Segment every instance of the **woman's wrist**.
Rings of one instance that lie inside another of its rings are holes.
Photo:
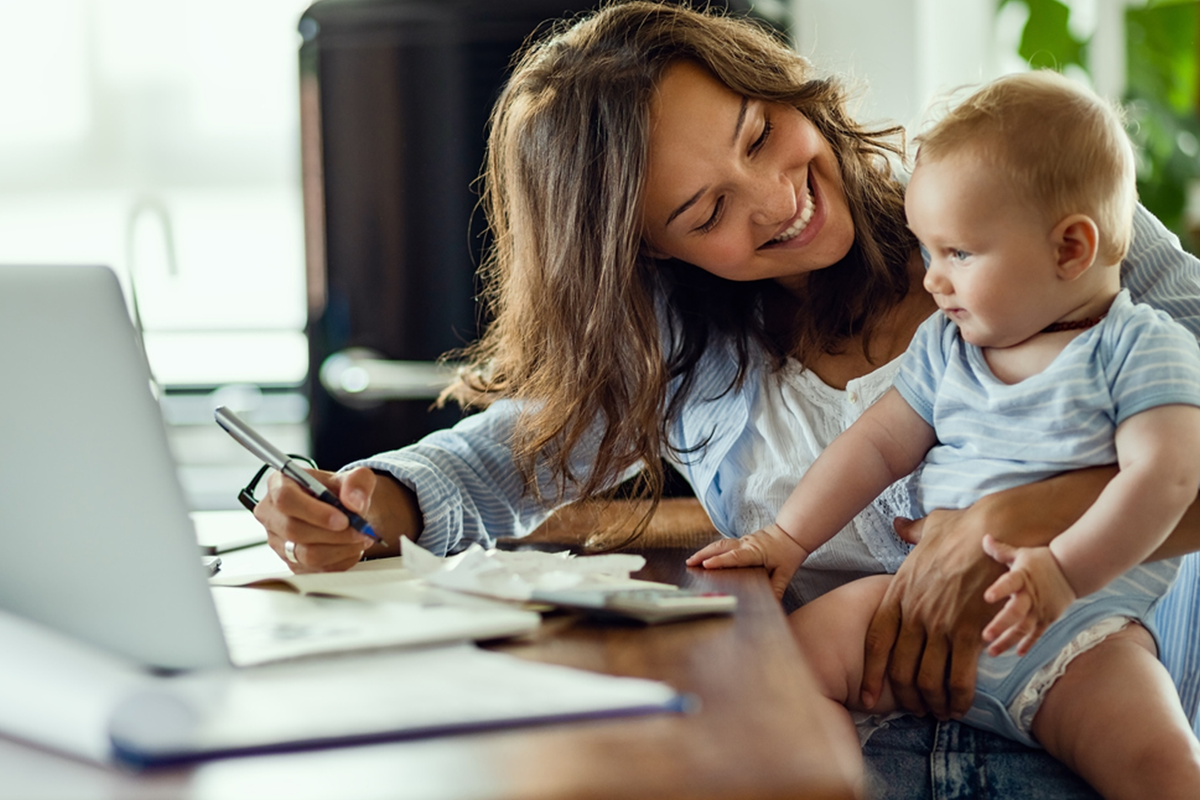
[[[1080,518],[1094,502],[1117,471],[1115,467],[1099,467],[1074,471],[989,495],[977,502],[971,509],[979,515],[978,523],[997,540],[1017,547],[1032,547],[1046,545]]]
[[[362,558],[366,559],[400,555],[400,538],[417,539],[423,528],[423,519],[415,493],[386,471],[373,469],[377,477],[376,485],[371,497],[369,520],[380,540],[365,551]]]

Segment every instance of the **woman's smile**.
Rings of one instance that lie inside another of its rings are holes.
[[[825,217],[823,204],[818,214],[818,207],[813,190],[806,180],[799,204],[800,210],[781,232],[764,244],[763,248],[779,248],[783,246],[802,247],[810,243],[821,230]]]

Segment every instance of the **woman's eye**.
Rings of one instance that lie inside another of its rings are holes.
[[[696,230],[702,233],[706,233],[713,229],[719,222],[725,201],[725,197],[719,197],[715,205],[712,214],[708,220],[699,226]]]
[[[773,129],[773,125],[769,119],[764,119],[763,129],[759,136],[751,145],[749,151],[751,155],[757,153],[766,143]]]

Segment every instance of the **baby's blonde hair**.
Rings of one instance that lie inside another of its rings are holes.
[[[1085,87],[1054,72],[1045,70],[1007,76],[990,83],[950,110],[948,114],[915,140],[919,145],[917,162],[937,160],[968,150],[1002,171],[1015,192],[1054,224],[1074,212],[1090,216],[1100,230],[1097,263],[1115,264],[1125,257],[1132,234],[1132,220],[1137,197],[1133,149],[1123,126],[1123,113]]]

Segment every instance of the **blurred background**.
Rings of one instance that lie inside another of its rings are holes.
[[[100,263],[115,268],[138,311],[188,501],[197,509],[230,508],[256,463],[212,424],[211,408],[223,403],[240,411],[287,451],[313,455],[327,467],[408,441],[457,417],[455,411],[427,411],[441,378],[434,361],[442,351],[467,343],[477,331],[473,276],[483,231],[470,185],[482,156],[484,121],[511,54],[543,19],[588,8],[592,3],[556,0],[210,0],[0,0],[0,264]],[[930,101],[955,88],[1035,65],[1058,68],[1127,105],[1138,152],[1142,200],[1192,248],[1200,134],[1196,118],[1198,1],[1038,0],[729,0],[728,6],[779,27],[820,69],[845,75],[860,87],[858,116],[919,127]],[[6,391],[22,391],[15,376],[2,376]]]

